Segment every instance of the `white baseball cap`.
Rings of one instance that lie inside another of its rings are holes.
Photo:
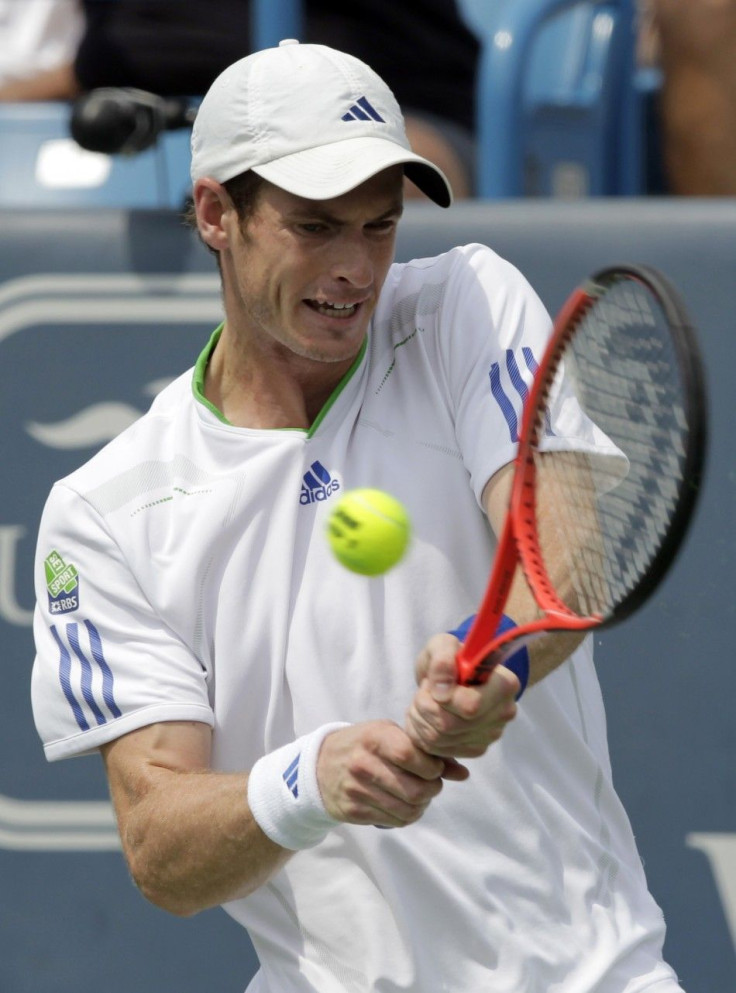
[[[441,169],[411,150],[405,131],[403,117],[392,91],[374,71],[359,59],[327,47],[285,40],[277,47],[257,52],[229,66],[215,79],[198,109],[192,132],[191,181],[207,176],[223,183],[248,169],[291,194],[320,201],[342,195],[388,167],[403,164],[406,176],[433,201],[446,208],[452,201],[452,189]]]

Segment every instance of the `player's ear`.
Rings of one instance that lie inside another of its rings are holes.
[[[196,181],[193,191],[194,205],[199,233],[206,245],[218,252],[228,247],[228,237],[225,216],[228,211],[234,209],[231,199],[222,184],[206,176]]]

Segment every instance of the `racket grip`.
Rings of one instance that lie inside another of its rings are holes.
[[[521,697],[527,686],[529,678],[530,666],[529,654],[526,646],[522,646],[503,660],[502,664],[516,675],[521,685],[520,689],[515,698],[517,701]],[[464,642],[475,620],[476,615],[471,615],[454,629],[448,632]],[[504,613],[500,620],[494,638],[516,628],[516,623]],[[477,683],[485,682],[493,669],[489,668],[484,673],[484,679],[478,679]]]

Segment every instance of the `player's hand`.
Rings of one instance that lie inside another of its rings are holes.
[[[332,817],[347,823],[400,827],[418,821],[433,798],[441,791],[443,778],[459,778],[454,764],[428,754],[417,747],[399,726],[389,721],[373,721],[349,726],[329,734],[323,742],[318,759],[317,777],[325,808]]]
[[[428,754],[441,757],[477,757],[485,753],[489,746],[500,738],[508,722],[514,718],[517,708],[514,699],[520,688],[519,680],[511,671],[501,666],[494,668],[486,685],[475,687],[459,685],[456,680],[455,658],[460,642],[451,634],[440,634],[430,640],[418,657],[415,668],[418,688],[406,716],[406,731],[413,743]]]

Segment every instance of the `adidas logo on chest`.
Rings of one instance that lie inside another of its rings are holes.
[[[340,489],[340,483],[338,479],[333,477],[330,473],[319,461],[315,461],[311,465],[309,470],[304,474],[300,496],[300,505],[308,505],[327,500],[332,494]]]

